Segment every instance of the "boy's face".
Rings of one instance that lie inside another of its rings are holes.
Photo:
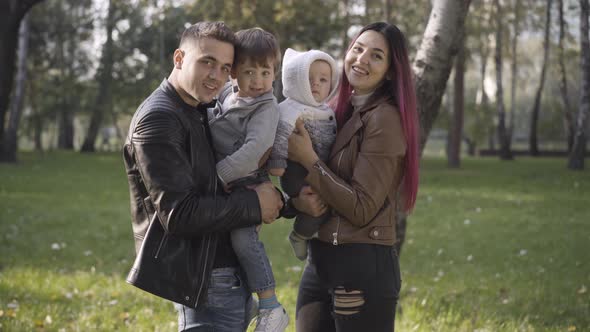
[[[328,96],[330,94],[332,77],[332,71],[330,65],[326,61],[318,60],[312,63],[310,67],[309,74],[309,81],[312,93],[313,96],[316,102],[323,102]]]
[[[275,75],[274,69],[272,61],[267,61],[264,66],[262,66],[248,58],[246,61],[238,64],[232,71],[232,77],[237,80],[237,83],[239,88],[238,97],[257,97],[271,90]]]

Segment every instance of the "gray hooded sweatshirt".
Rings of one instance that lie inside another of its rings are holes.
[[[320,159],[324,161],[328,159],[331,147],[335,139],[337,126],[334,112],[326,103],[336,92],[339,77],[336,62],[331,56],[324,52],[317,50],[312,50],[305,52],[299,52],[292,49],[287,49],[283,58],[282,76],[283,94],[287,99],[279,104],[279,111],[280,117],[273,147],[267,168],[287,168],[288,139],[295,127],[296,120],[301,117],[310,136],[314,150]],[[318,60],[326,61],[332,69],[332,78],[330,92],[325,101],[317,102],[313,97],[309,80],[309,72],[311,64]]]
[[[264,154],[272,147],[279,118],[278,105],[272,89],[256,98],[240,98],[233,91],[232,83],[226,83],[220,94],[216,106],[208,110],[209,125],[211,130],[213,145],[215,149],[217,162],[216,166],[218,175],[222,182],[228,184],[238,179],[250,176],[256,176],[260,161]]]

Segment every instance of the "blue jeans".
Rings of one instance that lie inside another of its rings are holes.
[[[241,267],[246,273],[248,285],[252,292],[260,292],[266,290],[275,288],[275,281],[270,262],[266,254],[263,243],[259,239],[255,226],[234,229],[231,233],[231,240],[233,248],[236,254]]]
[[[213,269],[208,288],[207,304],[198,310],[174,302],[174,306],[178,313],[178,331],[194,331],[213,332],[215,331],[242,332],[246,330],[249,322],[249,317],[251,306],[253,305],[250,291],[244,282],[239,270],[237,268],[229,267]]]

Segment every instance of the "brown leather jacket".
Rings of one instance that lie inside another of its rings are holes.
[[[319,239],[336,245],[346,243],[366,243],[392,245],[396,242],[395,223],[397,191],[404,174],[403,164],[406,148],[399,112],[391,100],[383,98],[367,104],[354,112],[351,117],[338,133],[327,164],[318,161],[305,179],[332,209],[331,218],[319,229]]]

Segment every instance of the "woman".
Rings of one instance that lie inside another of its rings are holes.
[[[410,212],[415,204],[418,182],[418,128],[415,97],[405,38],[396,26],[385,23],[374,23],[364,27],[350,45],[345,56],[343,74],[334,106],[339,130],[327,164],[323,164],[313,150],[303,124],[298,123],[298,134],[293,134],[289,141],[289,158],[303,165],[309,173],[305,180],[331,209],[332,213],[328,222],[321,227],[318,238],[310,241],[308,262],[301,280],[297,304],[297,331],[393,331],[396,306],[401,284],[399,264],[394,245],[396,240],[395,227],[396,197],[401,194],[403,205],[401,209]]]

